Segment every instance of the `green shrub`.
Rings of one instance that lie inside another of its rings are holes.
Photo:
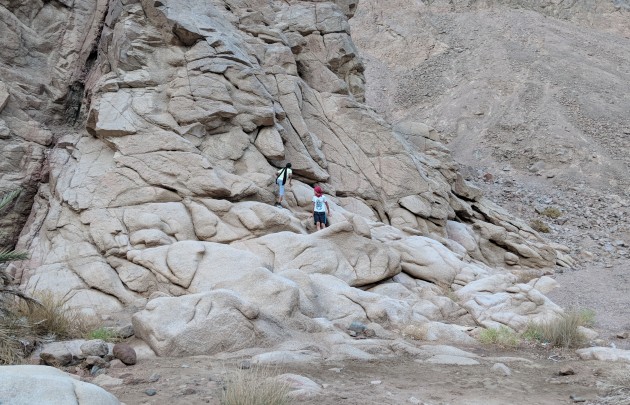
[[[541,220],[535,219],[530,222],[530,225],[535,231],[543,233],[549,233],[551,230],[549,226]]]
[[[556,219],[562,216],[562,213],[559,209],[555,207],[546,207],[545,209],[541,211],[541,214],[547,217],[554,219]]]
[[[94,340],[99,339],[108,342],[114,342],[112,343],[118,342],[122,340],[118,334],[113,330],[109,328],[101,327],[100,328],[92,330],[86,335],[86,339],[90,340]]]
[[[264,367],[256,367],[249,369],[245,369],[236,371],[230,375],[225,383],[222,400],[222,405],[288,405],[292,402],[289,396],[290,387],[288,383],[277,379],[273,374],[271,369]]]
[[[582,346],[585,342],[585,337],[579,331],[577,327],[584,326],[583,316],[579,313],[574,311],[570,311],[559,316],[549,321],[535,324],[530,324],[522,336],[527,339],[541,342],[556,347],[573,348]]]
[[[519,346],[520,340],[517,334],[510,329],[504,326],[497,328],[491,328],[485,329],[481,331],[478,338],[481,343],[497,345],[501,347],[506,347],[513,348]]]

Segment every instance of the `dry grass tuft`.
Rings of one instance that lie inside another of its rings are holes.
[[[223,405],[288,405],[292,402],[289,396],[290,388],[289,383],[276,379],[275,371],[267,367],[254,367],[250,369],[236,370],[228,377],[224,387],[222,402]]]
[[[549,226],[541,220],[535,219],[530,222],[530,225],[535,231],[543,233],[549,233],[551,230]]]
[[[22,336],[28,335],[28,328],[26,328],[15,318],[4,316],[0,321],[0,365],[12,365],[22,363],[24,356],[24,347],[20,340],[21,335]]]
[[[561,210],[555,207],[546,207],[545,209],[541,211],[541,214],[547,217],[554,219],[556,219],[562,216],[562,214]]]
[[[39,303],[39,305],[26,305],[22,304],[19,309],[19,313],[26,318],[34,334],[38,336],[48,336],[57,339],[64,339],[81,338],[87,335],[89,331],[94,329],[95,322],[87,318],[76,309],[68,309],[64,301],[50,293],[39,293],[33,296]]]
[[[523,337],[530,340],[536,340],[550,345],[554,347],[574,348],[583,346],[586,340],[584,336],[579,331],[577,327],[584,326],[584,317],[581,313],[574,311],[569,311],[547,322],[536,324],[531,324],[524,333]]]
[[[3,300],[0,315],[0,364],[18,364],[22,362],[23,358],[29,354],[29,349],[24,342],[29,342],[28,346],[42,339],[63,339],[82,338],[88,335],[88,331],[93,331],[96,323],[82,314],[78,310],[68,309],[62,300],[49,293],[41,293],[27,300],[16,298]]]
[[[514,348],[520,345],[521,341],[518,335],[510,329],[504,326],[497,328],[483,329],[479,334],[478,338],[481,343],[486,344],[490,344],[499,346],[505,348]]]

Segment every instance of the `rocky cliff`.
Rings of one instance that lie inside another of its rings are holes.
[[[468,341],[465,329],[477,325],[522,328],[531,320],[545,319],[561,310],[544,296],[551,280],[541,276],[548,267],[572,261],[524,223],[483,197],[480,190],[467,183],[433,129],[412,119],[392,126],[364,104],[364,67],[351,37],[348,20],[357,8],[357,1],[173,0],[60,1],[23,3],[0,2],[0,31],[10,46],[3,47],[0,74],[1,188],[25,187],[20,216],[3,225],[11,234],[23,227],[17,247],[31,251],[31,259],[10,269],[26,291],[47,290],[64,297],[68,305],[97,315],[132,314],[136,333],[159,355],[208,354],[254,347],[318,348],[319,354],[358,357],[401,349],[348,339],[342,330],[354,321],[370,324],[382,338],[402,329],[428,340]],[[332,200],[332,226],[315,234],[310,215],[312,188],[317,183]],[[284,208],[273,207],[275,171],[291,161],[295,177]]]

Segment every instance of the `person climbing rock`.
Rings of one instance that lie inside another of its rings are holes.
[[[276,183],[279,187],[278,193],[278,197],[276,201],[276,207],[282,207],[282,202],[285,192],[285,185],[288,181],[291,187],[292,174],[291,163],[287,163],[285,167],[281,169],[276,172],[277,177],[276,179]]]
[[[314,223],[316,226],[318,231],[322,229],[326,228],[327,221],[326,216],[330,214],[330,208],[328,202],[326,198],[323,194],[322,190],[320,186],[316,186],[314,189],[314,196],[312,197],[313,207],[313,211]]]

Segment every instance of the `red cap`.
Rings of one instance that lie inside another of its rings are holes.
[[[323,193],[321,188],[320,186],[316,186],[314,189],[315,195],[318,197],[322,196]]]

